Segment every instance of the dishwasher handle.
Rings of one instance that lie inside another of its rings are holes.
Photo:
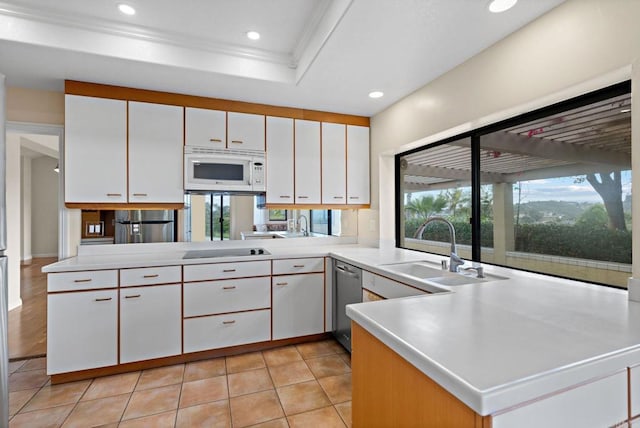
[[[337,271],[348,276],[355,277],[359,277],[359,272],[350,270],[348,266],[344,265],[336,264],[335,267]]]

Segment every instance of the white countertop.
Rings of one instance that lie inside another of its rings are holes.
[[[442,288],[453,292],[349,305],[346,313],[376,337],[481,415],[487,415],[548,393],[618,371],[623,368],[640,362],[640,303],[628,301],[626,291],[486,265],[485,272],[501,275],[510,279],[483,283]],[[189,250],[220,247],[212,243],[137,244],[133,247],[105,246],[86,248],[80,256],[58,262],[43,268],[43,272],[51,272],[236,261],[295,257],[332,256],[370,271],[420,287],[420,283],[388,270],[386,264],[425,260],[438,262],[444,257],[406,250],[363,247],[344,239],[319,238],[301,239],[253,241],[228,241],[225,246],[267,248],[271,255],[183,260],[182,256]]]

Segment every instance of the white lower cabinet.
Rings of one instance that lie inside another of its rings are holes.
[[[256,278],[249,278],[189,283],[184,285],[184,316],[189,317],[269,308],[271,302],[270,277],[258,277]]]
[[[640,365],[635,365],[630,367],[629,368],[629,390],[630,398],[629,396],[630,404],[631,418],[640,418]],[[636,422],[636,425],[640,426],[640,422]]]
[[[324,332],[324,273],[312,274],[273,276],[272,280],[273,340],[310,335]]]
[[[363,271],[362,278],[362,285],[363,289],[370,291],[376,295],[385,299],[389,299],[427,294],[425,291],[400,283],[379,275],[377,275],[367,271]]]
[[[181,284],[123,288],[120,293],[120,363],[125,363],[181,354],[181,342],[182,338],[181,325]]]
[[[48,328],[47,343],[47,374],[56,374],[114,365],[118,364],[117,345],[118,290],[106,290],[53,294],[48,294],[47,321]]]
[[[492,416],[492,428],[537,428],[541,427],[550,428],[583,427],[610,427],[627,421],[627,374],[626,370],[604,378],[566,390],[550,396]]]
[[[268,341],[271,339],[271,309],[260,310],[190,318],[184,320],[184,352],[187,353],[252,343]]]

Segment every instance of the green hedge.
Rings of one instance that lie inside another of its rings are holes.
[[[615,262],[631,264],[631,232],[611,230],[605,227],[598,228],[575,225],[541,224],[527,224],[517,226],[515,237],[515,250],[521,252]],[[446,225],[438,222],[430,224],[423,235],[423,239],[449,243],[449,232]],[[461,221],[453,221],[456,233],[456,240],[458,244],[471,245],[471,224]],[[493,223],[481,223],[481,246],[493,248]],[[422,222],[421,220],[412,219],[405,222],[405,236],[411,239]]]

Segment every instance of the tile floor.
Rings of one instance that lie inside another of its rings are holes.
[[[350,355],[333,339],[222,358],[202,361],[52,386],[46,373],[44,358],[10,363],[9,387],[10,391],[10,428],[71,427],[228,427],[351,427],[351,380]]]

